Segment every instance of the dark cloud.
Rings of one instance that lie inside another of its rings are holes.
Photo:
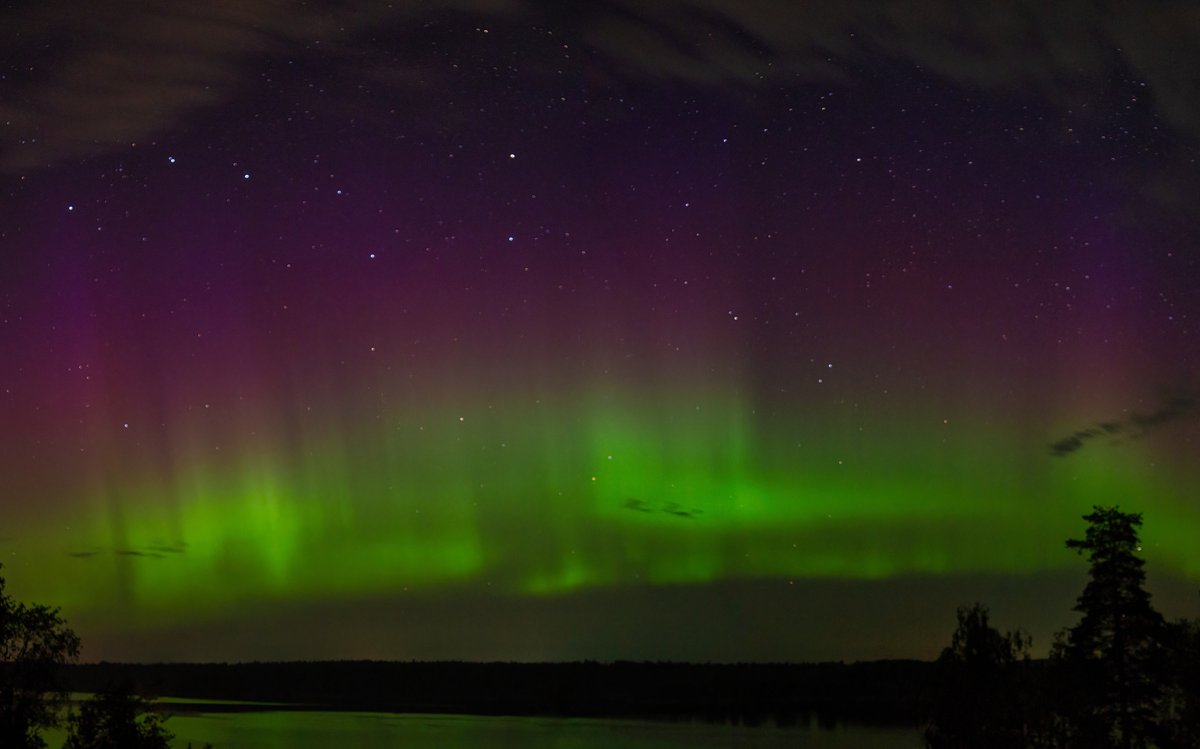
[[[623,504],[623,508],[635,512],[647,514],[661,513],[684,519],[694,519],[704,511],[694,508],[688,509],[673,501],[665,502],[655,505],[643,500],[635,498],[629,498]]]
[[[1155,410],[1146,414],[1135,413],[1124,419],[1101,422],[1091,427],[1080,430],[1051,444],[1049,449],[1052,455],[1059,457],[1071,455],[1084,447],[1087,442],[1100,438],[1108,438],[1112,439],[1125,438],[1134,439],[1142,437],[1152,430],[1169,423],[1196,415],[1198,402],[1196,397],[1188,395],[1179,395],[1168,398]]]
[[[122,549],[113,552],[116,556],[147,558],[165,558],[165,555],[157,552],[126,549]]]
[[[558,38],[576,40],[609,75],[671,80],[711,86],[749,88],[772,82],[853,80],[864,64],[906,64],[961,85],[984,89],[1031,92],[1067,105],[1102,94],[1115,68],[1146,82],[1158,113],[1179,131],[1200,135],[1200,5],[1170,1],[1099,4],[1086,0],[965,3],[949,0],[851,0],[835,3],[791,3],[774,0],[615,0],[564,5],[555,0],[442,0],[391,4],[368,1],[231,0],[197,3],[115,0],[23,4],[0,14],[0,40],[14,62],[0,89],[0,170],[12,172],[128,147],[183,124],[190,116],[226,101],[263,74],[265,60],[341,56],[361,58],[359,75],[410,87],[430,85],[419,70],[448,65],[433,49],[404,49],[404,64],[393,55],[383,71],[378,52],[398,37],[414,48],[422,46],[420,31],[431,18],[460,17],[467,25],[480,19],[556,29]]]
[[[673,516],[688,519],[694,519],[703,511],[695,508],[690,509],[686,509],[675,502],[666,502],[663,507],[663,512]]]
[[[152,545],[146,548],[148,551],[162,554],[181,554],[186,552],[187,546],[184,542],[174,544]]]
[[[623,507],[626,509],[637,512],[648,513],[654,512],[646,501],[634,498],[629,498],[624,502]]]
[[[186,550],[186,544],[181,542],[173,545],[157,545],[149,546],[143,549],[117,549],[110,552],[99,550],[68,552],[68,556],[80,559],[89,559],[94,557],[111,553],[112,555],[122,557],[148,558],[163,559],[169,554],[183,554]]]
[[[1187,2],[1141,2],[1098,4],[1089,0],[1066,0],[1050,3],[1031,0],[1003,3],[964,3],[953,0],[852,0],[836,3],[782,3],[771,0],[677,0],[652,3],[620,0],[606,4],[586,36],[591,44],[638,73],[714,83],[754,82],[793,76],[811,79],[851,79],[859,66],[875,61],[913,63],[928,73],[963,85],[990,90],[1031,91],[1055,101],[1080,101],[1095,95],[1116,68],[1147,82],[1161,116],[1180,130],[1200,134],[1200,6]]]
[[[1152,413],[1143,415],[1137,414],[1130,418],[1129,423],[1136,432],[1135,436],[1139,436],[1150,429],[1186,416],[1192,415],[1198,402],[1193,396],[1178,396],[1170,399],[1162,406]]]
[[[0,81],[0,171],[15,172],[138,145],[185,122],[189,117],[226,101],[263,75],[265,61],[329,56],[360,45],[355,34],[391,23],[417,28],[430,15],[458,11],[495,17],[513,10],[508,0],[440,0],[422,3],[382,3],[371,0],[217,0],[199,3],[145,0],[70,1],[51,3],[28,3],[0,12],[0,43],[19,64],[12,66],[19,72]],[[411,84],[416,78],[398,71],[399,78]]]
[[[246,63],[269,53],[279,53],[328,40],[339,32],[339,14],[324,14],[301,3],[284,0],[246,0],[197,3],[108,1],[37,4],[0,16],[7,48],[21,50],[32,63],[25,66],[23,80],[8,84],[0,106],[0,122],[4,122],[2,165],[10,171],[39,166],[54,160],[85,156],[142,142],[195,112],[225,101],[250,73]]]

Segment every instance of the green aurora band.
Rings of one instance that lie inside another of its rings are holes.
[[[976,572],[1027,573],[1070,566],[1061,540],[1077,532],[1077,516],[1091,504],[1124,502],[1148,511],[1145,532],[1154,566],[1200,576],[1200,554],[1193,542],[1200,517],[1168,470],[1149,471],[1150,439],[1054,460],[1015,429],[970,432],[947,423],[913,427],[913,419],[880,409],[857,426],[822,436],[816,425],[837,422],[831,412],[787,421],[758,417],[735,386],[645,394],[600,385],[550,402],[522,392],[505,401],[414,403],[356,425],[331,408],[296,433],[263,431],[264,413],[242,415],[243,443],[225,444],[199,420],[176,434],[159,465],[147,461],[136,470],[95,468],[82,491],[85,501],[42,518],[43,531],[14,541],[14,556],[38,560],[30,587],[45,599],[114,626],[126,616],[112,602],[137,605],[137,626],[155,626],[273,600],[308,600],[458,588],[519,595],[554,595],[603,586],[698,584],[719,580],[821,578],[882,579],[902,575]],[[65,528],[72,555],[61,553]]]

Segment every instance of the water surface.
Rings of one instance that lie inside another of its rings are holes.
[[[173,746],[183,749],[190,742],[197,748],[210,741],[216,749],[329,749],[379,749],[399,747],[406,749],[675,749],[702,747],[720,748],[743,747],[761,749],[805,747],[811,749],[916,749],[922,745],[917,731],[909,729],[853,725],[823,728],[813,724],[807,727],[749,727],[701,723],[680,723],[622,720],[337,712],[255,709],[227,712],[214,705],[177,704],[166,726],[177,736]],[[61,747],[62,732],[47,735],[49,747]]]

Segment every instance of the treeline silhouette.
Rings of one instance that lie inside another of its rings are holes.
[[[134,683],[153,693],[192,698],[289,703],[324,709],[422,713],[450,713],[698,720],[749,725],[857,722],[915,725],[920,712],[920,693],[934,666],[926,661],[897,660],[860,663],[774,664],[698,664],[659,662],[512,663],[335,661],[220,664],[84,664],[67,667],[63,676],[72,691],[91,692],[111,683]]]

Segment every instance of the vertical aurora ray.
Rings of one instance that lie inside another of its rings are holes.
[[[1191,588],[1200,575],[1196,410],[1143,423],[1175,394],[1200,399],[1194,230],[1161,221],[1146,173],[1168,178],[1189,159],[1154,152],[1169,135],[1153,116],[1138,130],[1122,87],[1120,112],[1096,121],[887,62],[854,85],[801,79],[732,96],[598,74],[583,38],[508,28],[492,19],[416,33],[438,47],[424,81],[450,65],[466,77],[450,99],[410,102],[380,82],[346,86],[335,66],[282,64],[239,98],[113,150],[16,174],[0,170],[7,198],[0,235],[0,552],[14,594],[54,604],[101,634],[168,632],[220,619],[253,626],[272,611],[337,611],[314,657],[339,657],[351,635],[340,611],[443,599],[481,620],[499,598],[545,612],[590,596],[811,585],[875,593],[892,583],[942,591],[963,580],[1038,581],[1080,569],[1063,545],[1093,503],[1142,511],[1149,567]],[[455,46],[487,29],[489,45],[512,33],[550,75],[529,79]],[[1050,445],[1104,421],[1126,427],[1055,456]],[[338,106],[310,105],[311,91],[345,92]],[[1069,617],[1069,600],[1044,607]]]
[[[114,597],[138,606],[150,624],[263,601],[318,599],[485,585],[516,594],[556,595],[599,586],[698,584],[724,580],[828,577],[878,579],[901,575],[975,572],[1024,573],[1071,564],[1058,549],[1078,507],[1154,496],[1159,558],[1193,575],[1198,563],[1187,531],[1197,521],[1171,483],[1146,471],[1145,444],[1071,461],[1044,460],[1036,473],[1021,464],[1028,447],[1016,428],[971,432],[945,424],[900,428],[917,417],[881,410],[848,433],[821,440],[810,429],[837,419],[814,411],[810,425],[766,429],[734,384],[696,385],[654,393],[612,385],[584,387],[545,401],[523,392],[508,398],[408,404],[357,425],[330,407],[297,434],[272,429],[261,408],[241,416],[250,438],[219,451],[201,422],[180,421],[164,469],[146,468],[141,481],[119,480],[103,471],[84,485],[85,502],[72,512],[71,549],[104,552],[97,557],[56,562],[57,574],[42,583],[53,598],[73,608],[103,610]],[[61,519],[47,521],[47,540]]]

